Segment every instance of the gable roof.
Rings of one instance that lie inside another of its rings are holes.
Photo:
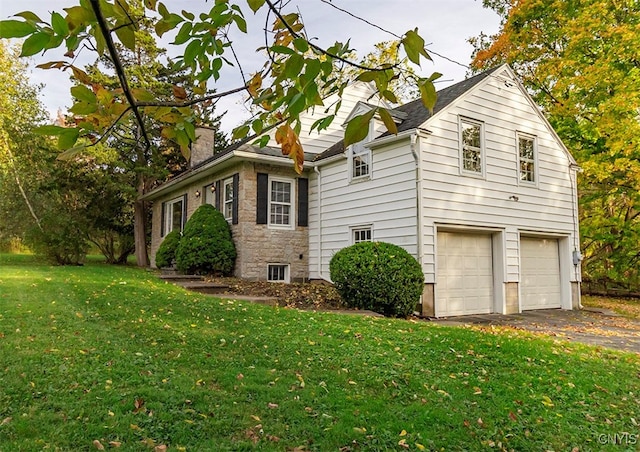
[[[397,127],[399,133],[418,128],[421,125],[429,118],[447,107],[458,98],[471,89],[498,69],[500,67],[495,67],[443,89],[437,92],[437,101],[432,113],[423,105],[421,99],[417,99],[392,110],[392,112],[398,112],[400,117],[407,117]],[[344,141],[340,140],[326,150],[315,157],[314,161],[321,160],[344,153]],[[389,132],[385,132],[377,138],[393,135]]]

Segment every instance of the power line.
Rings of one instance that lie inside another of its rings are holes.
[[[354,18],[365,23],[370,26],[378,29],[400,40],[402,39],[402,37],[393,32],[386,29],[370,21],[351,12],[332,3],[332,0],[320,0],[321,2],[326,4],[337,10]],[[429,53],[459,66],[463,67],[467,69],[471,69],[469,65],[464,64],[445,56],[431,49],[428,49]]]

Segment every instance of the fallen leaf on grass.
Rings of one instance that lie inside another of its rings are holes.
[[[407,444],[405,439],[401,439],[397,444],[403,448],[408,449],[410,446]]]
[[[400,436],[405,436],[407,435],[407,431],[403,429],[400,433]]]
[[[268,403],[268,408],[273,409],[278,408],[279,405],[274,403],[270,403],[272,402]]]
[[[99,440],[94,440],[93,442],[93,446],[98,450],[105,450],[104,446],[103,446]]]
[[[517,416],[512,412],[509,412],[509,416],[511,420],[515,421],[517,420]]]
[[[167,450],[167,446],[163,444],[164,445],[159,445],[154,448],[154,452],[166,452]]]
[[[118,448],[121,447],[122,443],[118,441],[111,441],[110,440],[109,445],[114,448]]]
[[[3,422],[0,422],[0,426],[3,425],[5,425],[9,423],[12,419],[12,417],[6,417],[6,418],[1,421]]]
[[[546,396],[542,396],[542,404],[548,407],[553,407],[554,405],[554,404],[551,399],[548,396],[544,395]]]

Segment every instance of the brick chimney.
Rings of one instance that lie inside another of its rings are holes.
[[[191,150],[190,167],[193,167],[212,157],[214,154],[214,141],[215,129],[209,127],[201,126],[196,128],[196,140],[192,143]]]

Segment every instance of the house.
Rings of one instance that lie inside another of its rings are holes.
[[[370,88],[360,83],[345,94],[339,116],[329,130],[300,138],[308,154],[303,175],[294,174],[290,160],[271,147],[259,149],[245,142],[194,165],[189,171],[144,196],[154,201],[152,255],[168,230],[182,226],[190,213],[202,202],[213,202],[229,219],[238,251],[236,275],[243,278],[288,281],[329,278],[329,261],[338,250],[363,240],[384,241],[400,245],[417,258],[426,274],[421,310],[424,315],[441,317],[485,313],[511,313],[535,309],[580,307],[580,260],[577,212],[576,163],[507,64],[487,71],[438,92],[438,102],[431,113],[417,100],[392,110],[398,129],[397,136],[386,132],[379,118],[371,121],[368,138],[345,149],[339,125],[372,107]]]

